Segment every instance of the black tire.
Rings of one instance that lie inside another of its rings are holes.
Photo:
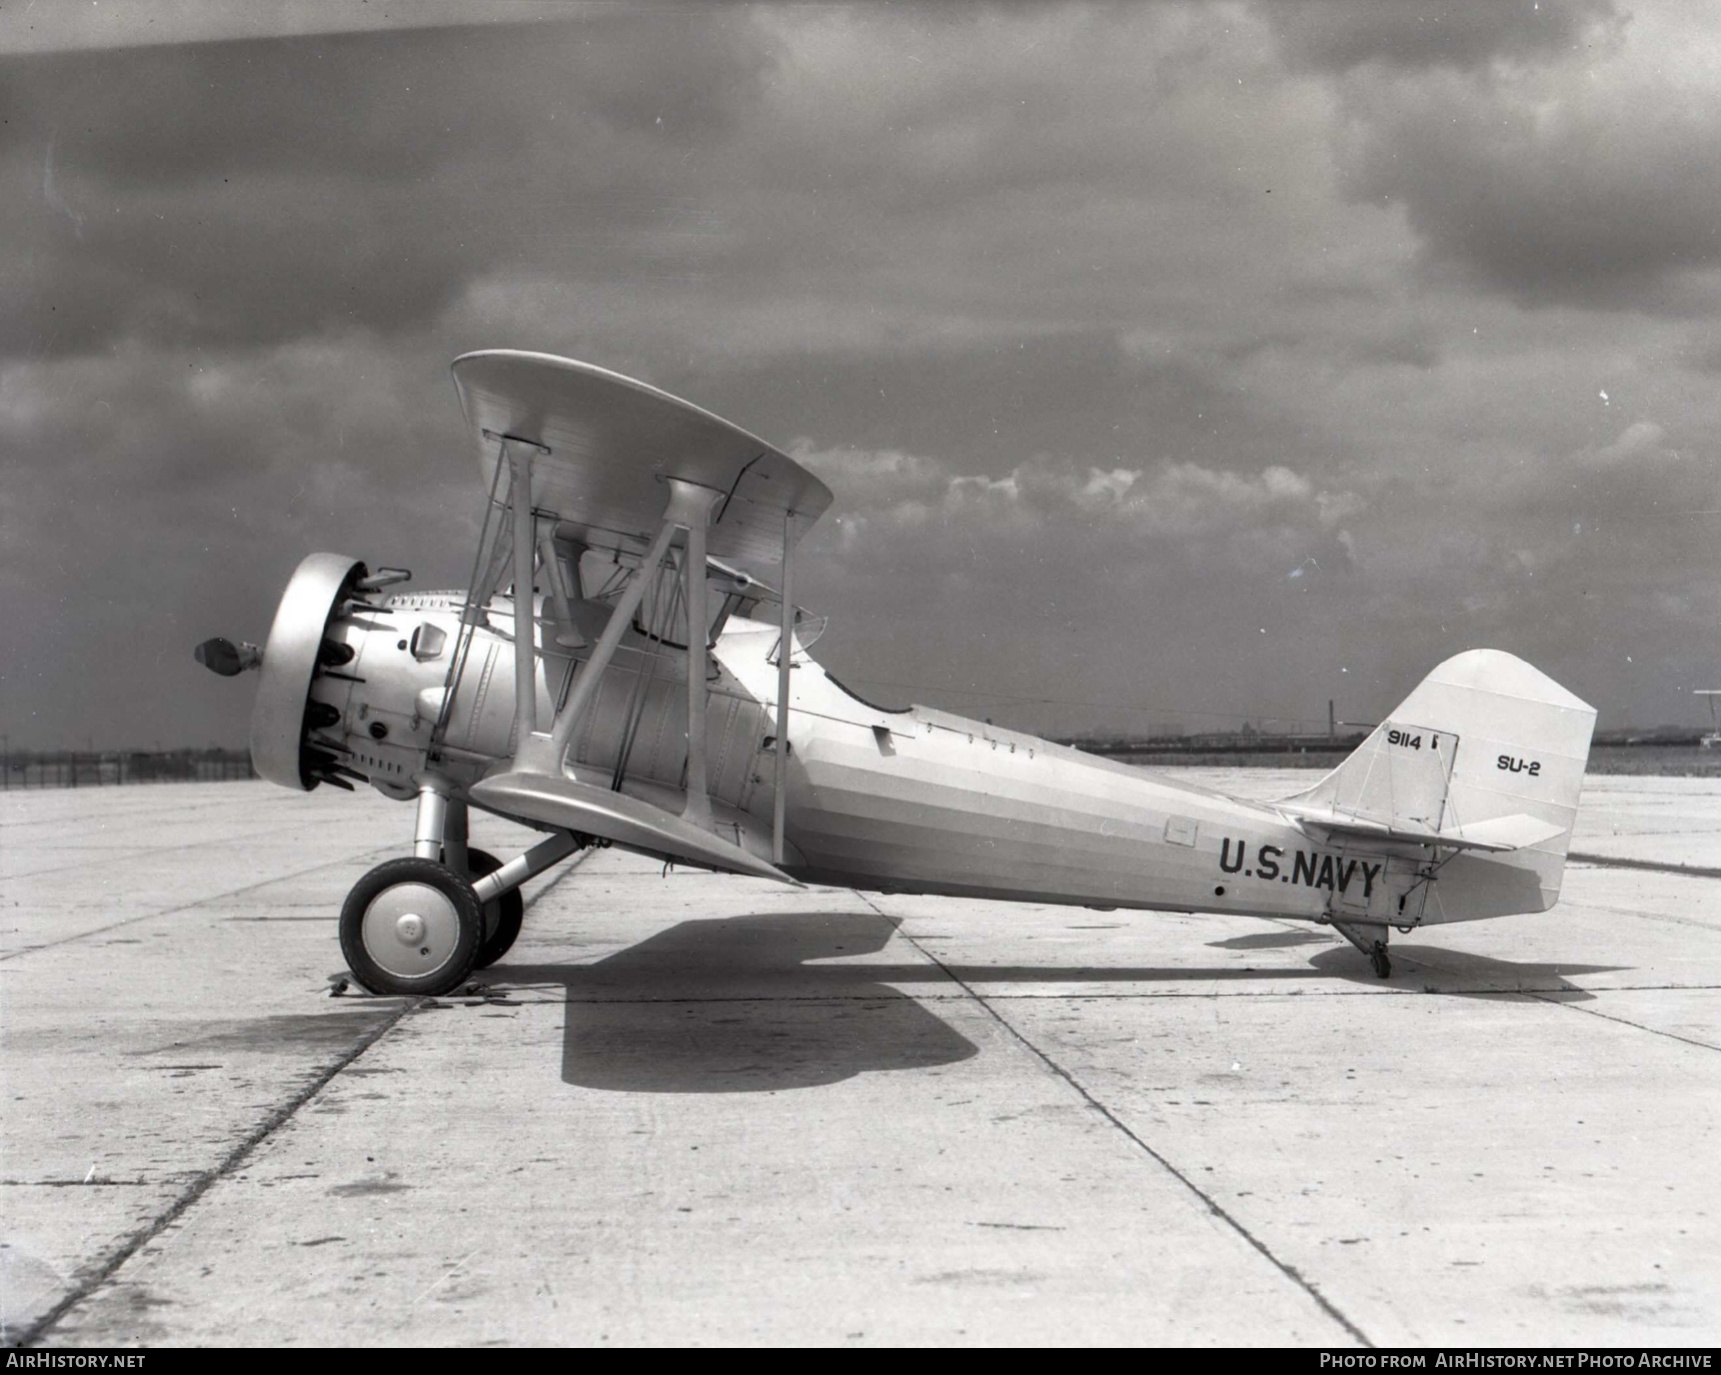
[[[386,862],[367,873],[349,893],[340,916],[341,949],[356,980],[367,989],[377,994],[435,996],[453,991],[468,979],[485,935],[484,913],[470,882],[438,863],[413,857]],[[417,918],[422,935],[408,941],[407,918]]]
[[[503,957],[511,948],[520,933],[523,923],[524,905],[520,890],[516,887],[483,906],[485,936],[473,965],[474,970],[488,968]],[[469,879],[475,881],[492,873],[502,866],[502,862],[487,851],[468,847]]]

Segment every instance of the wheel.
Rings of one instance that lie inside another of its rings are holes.
[[[480,946],[473,969],[487,969],[509,951],[519,934],[523,923],[524,905],[520,890],[516,888],[483,905],[485,937]],[[502,866],[502,862],[489,852],[468,847],[469,878],[473,881],[491,874]]]
[[[370,991],[381,994],[437,995],[452,991],[468,978],[485,935],[484,916],[470,881],[429,860],[406,858],[380,864],[363,877],[347,896],[340,918],[341,948],[356,979]]]
[[[1376,941],[1371,951],[1370,956],[1373,969],[1377,976],[1383,979],[1388,978],[1391,972],[1391,964],[1385,943]]]

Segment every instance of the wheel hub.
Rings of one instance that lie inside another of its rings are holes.
[[[400,978],[416,978],[436,972],[454,956],[460,936],[459,917],[454,905],[446,896],[429,885],[409,882],[389,887],[375,897],[366,910],[362,925],[362,937],[366,954],[387,974]]]

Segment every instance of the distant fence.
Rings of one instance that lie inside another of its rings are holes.
[[[213,782],[256,778],[248,750],[207,749],[166,751],[95,751],[15,752],[0,760],[0,789],[101,787],[164,782]]]
[[[1360,735],[1330,737],[1241,733],[1172,737],[1088,737],[1064,741],[1085,752],[1100,754],[1136,766],[1327,769],[1336,767],[1367,737]],[[1596,733],[1585,771],[1590,774],[1650,775],[1676,777],[1721,777],[1721,749],[1702,746],[1702,732],[1688,728],[1666,727],[1651,731],[1612,730]]]
[[[1230,732],[1199,735],[1131,737],[1066,737],[1057,741],[1087,753],[1109,756],[1172,758],[1179,756],[1347,755],[1363,744],[1367,734],[1327,735],[1274,734],[1265,732]],[[1595,749],[1661,750],[1699,747],[1704,733],[1693,728],[1661,728],[1653,732],[1597,731],[1592,742]]]

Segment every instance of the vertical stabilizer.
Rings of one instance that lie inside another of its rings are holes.
[[[1596,716],[1595,710],[1525,661],[1500,651],[1482,649],[1465,652],[1440,664],[1339,767],[1312,788],[1284,800],[1288,811],[1409,836],[1492,837],[1493,843],[1474,842],[1487,853],[1450,866],[1437,890],[1445,919],[1548,908],[1557,899]],[[1533,874],[1538,903],[1526,883]]]

